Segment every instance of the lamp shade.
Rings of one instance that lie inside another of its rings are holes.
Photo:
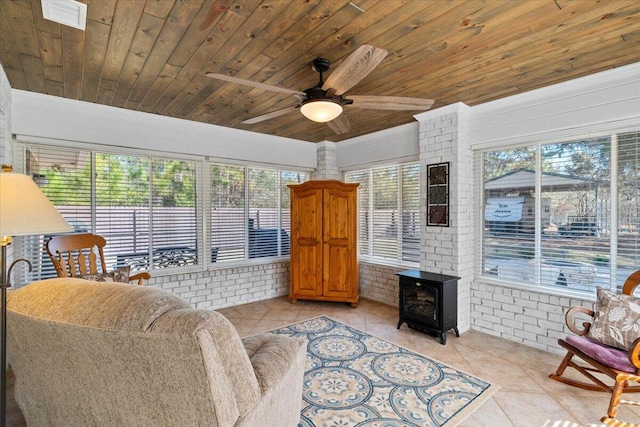
[[[62,232],[71,232],[71,228],[53,205],[29,176],[10,172],[2,172],[0,176],[0,236],[15,236],[38,235]]]
[[[323,100],[309,100],[302,105],[300,109],[303,115],[309,119],[316,122],[327,122],[332,120],[339,116],[342,113],[343,109],[341,105],[335,102]]]

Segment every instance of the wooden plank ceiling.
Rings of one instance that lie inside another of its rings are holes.
[[[413,121],[414,111],[387,111],[346,108],[352,130],[338,137],[324,124],[313,123],[296,111],[253,125],[240,124],[244,120],[297,104],[294,96],[206,78],[206,72],[221,73],[300,91],[316,85],[318,77],[309,64],[316,57],[328,58],[334,68],[361,44],[371,44],[390,52],[377,68],[346,94],[420,97],[435,99],[434,108],[458,102],[474,105],[608,69],[640,61],[640,0],[521,0],[517,1],[441,0],[263,0],[81,0],[89,5],[86,32],[43,20],[40,0],[1,0],[0,5],[0,61],[13,88],[106,105],[310,141],[338,141]]]

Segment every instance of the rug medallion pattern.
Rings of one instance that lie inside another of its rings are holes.
[[[329,318],[322,316],[275,330],[270,332],[306,339],[308,343],[300,427],[395,427],[404,426],[419,427],[453,425],[452,420],[459,420],[463,412],[469,413],[471,405],[475,406],[488,398],[489,383],[391,343]]]

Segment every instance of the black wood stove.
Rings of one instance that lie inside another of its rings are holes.
[[[452,328],[457,336],[459,336],[457,325],[457,285],[458,277],[426,272],[415,270],[409,270],[396,273],[399,277],[399,322],[397,328],[398,330],[404,321],[413,329],[428,333],[437,333],[441,344],[446,344],[446,332]]]

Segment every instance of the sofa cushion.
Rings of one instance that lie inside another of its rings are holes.
[[[79,276],[79,278],[91,281],[98,282],[108,282],[129,283],[130,271],[130,266],[126,266],[106,273],[96,274],[91,274]]]
[[[618,348],[622,350],[628,350],[632,344],[640,335],[640,298],[622,294],[616,294],[597,286],[597,304],[594,322],[589,329],[587,336],[596,341],[606,345]]]
[[[602,364],[606,365],[625,372],[635,373],[636,369],[634,365],[629,360],[627,352],[613,347],[602,344],[590,338],[585,336],[570,335],[566,337],[566,342]]]
[[[24,314],[36,316],[42,319],[92,327],[122,330],[146,331],[159,316],[171,310],[191,307],[188,303],[169,292],[151,287],[131,286],[127,284],[114,283],[92,282],[76,278],[54,278],[31,283],[17,291],[8,293],[8,306],[11,310]]]

